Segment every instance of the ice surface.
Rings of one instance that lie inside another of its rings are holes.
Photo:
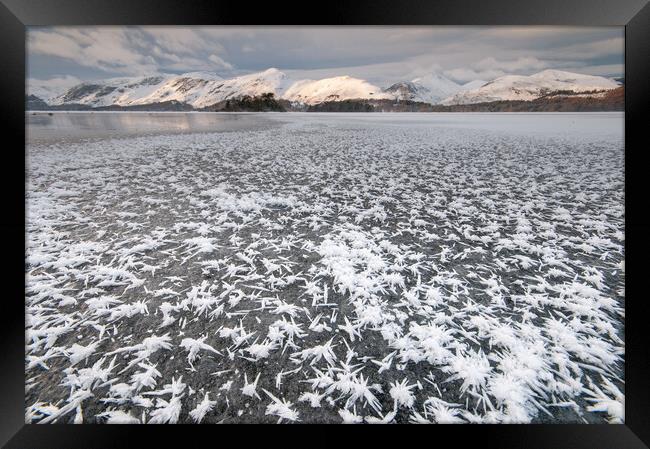
[[[198,134],[176,134],[72,141],[50,139],[27,148],[26,422],[440,422],[620,422],[624,420],[624,227],[623,114],[273,114],[271,126]]]

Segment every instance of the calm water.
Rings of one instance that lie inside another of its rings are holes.
[[[246,129],[257,129],[279,125],[280,121],[268,119],[265,114],[229,113],[142,112],[28,112],[26,118],[27,140],[31,142],[70,141],[89,139],[134,136],[144,135],[231,131]]]

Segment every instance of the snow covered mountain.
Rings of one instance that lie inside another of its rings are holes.
[[[80,104],[96,107],[116,105],[121,106],[131,106],[173,101],[186,103],[196,108],[208,106],[221,101],[246,95],[255,96],[270,92],[280,96],[287,84],[287,75],[276,69],[272,68],[262,72],[226,79],[209,72],[195,72],[174,76],[167,75],[135,78],[117,78],[91,83],[83,83],[52,99],[49,103],[53,105]]]
[[[61,78],[56,78],[49,80],[28,79],[26,83],[27,91],[28,95],[32,95],[49,104],[50,104],[53,99],[63,94],[72,87],[79,84],[80,80],[74,77],[65,77]]]
[[[419,92],[419,86],[418,86],[412,82],[407,81],[405,82],[401,82],[395,83],[383,90],[385,93],[393,97],[394,99],[402,101],[406,100],[417,101],[422,101]]]
[[[394,98],[389,94],[383,92],[381,88],[373,85],[364,80],[347,76],[341,76],[337,77],[329,78],[318,80],[302,80],[296,82],[288,88],[282,97],[287,100],[311,105],[328,101],[339,101],[353,99],[389,99]]]
[[[152,92],[160,85],[168,81],[172,77],[164,76],[152,76],[148,77],[113,78],[99,81],[85,82],[72,87],[59,95],[49,99],[48,104],[56,106],[70,104],[80,104],[94,107],[98,107],[114,105],[127,105],[136,100],[148,95]]]
[[[437,73],[432,73],[428,75],[408,81],[395,83],[383,91],[398,100],[406,100],[422,102],[434,104],[438,103],[443,99],[455,94],[464,87]]]
[[[548,70],[529,76],[507,75],[488,82],[477,80],[461,85],[435,72],[410,81],[398,82],[383,90],[365,80],[348,76],[340,76],[317,80],[294,80],[278,69],[271,68],[261,72],[225,79],[211,72],[195,72],[178,75],[157,75],[140,77],[116,78],[99,81],[85,82],[71,86],[55,86],[28,82],[28,93],[52,106],[81,105],[92,107],[123,106],[140,106],[160,103],[175,102],[187,104],[195,108],[204,108],[230,99],[273,93],[276,98],[296,103],[311,105],[329,101],[338,101],[354,99],[387,99],[408,100],[434,104],[468,104],[504,100],[532,100],[550,92],[559,91],[583,92],[614,89],[620,85],[616,81],[603,77],[584,75],[554,70]]]
[[[94,107],[113,106],[132,106],[174,101],[186,103],[196,108],[202,108],[226,100],[246,96],[257,96],[267,93],[272,93],[278,98],[283,98],[293,102],[308,104],[353,99],[393,98],[377,87],[361,79],[345,76],[316,80],[292,80],[284,73],[274,68],[262,72],[245,75],[229,79],[223,79],[215,74],[206,72],[195,72],[175,76],[167,75],[131,78],[117,78],[94,82],[82,83],[54,96],[48,93],[46,101],[51,105],[80,104]],[[29,93],[43,99],[38,95],[43,90],[33,89]]]
[[[151,95],[140,99],[137,104],[146,104],[158,101],[175,100],[187,103],[196,108],[202,108],[228,99],[240,97],[245,95],[258,96],[267,93],[273,93],[279,97],[288,83],[287,75],[275,68],[271,68],[262,72],[245,75],[225,80],[220,78],[209,80],[202,79],[196,86],[191,85],[187,86],[175,82],[162,86]]]
[[[583,92],[609,90],[617,88],[621,85],[615,81],[604,77],[579,74],[555,70],[546,70],[529,76],[512,75],[502,76],[479,87],[459,92],[445,99],[441,103],[446,105],[461,104],[472,104],[486,102],[512,100],[522,100],[526,101],[533,100],[551,92],[558,91]]]
[[[412,80],[413,83],[420,87],[420,94],[424,102],[435,104],[438,103],[443,99],[452,95],[453,95],[461,89],[460,85],[438,73],[434,72],[425,76]]]

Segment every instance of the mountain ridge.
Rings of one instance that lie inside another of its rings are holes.
[[[593,91],[605,91],[614,89],[620,86],[618,82],[602,77],[555,70],[545,70],[531,75],[506,75],[485,83],[480,87],[460,92],[442,101],[441,104],[446,105],[472,104],[496,101],[530,101],[542,97],[550,92],[559,91],[568,91],[578,93]]]
[[[83,108],[144,108],[148,105],[175,105],[184,104],[194,109],[205,110],[222,103],[247,97],[254,99],[270,93],[275,100],[287,102],[294,107],[305,107],[339,101],[385,100],[399,102],[406,101],[436,105],[458,105],[484,103],[499,101],[530,101],[544,96],[551,92],[590,93],[606,92],[621,86],[619,82],[607,78],[548,69],[531,75],[506,75],[490,81],[476,80],[461,85],[436,72],[408,81],[400,81],[383,89],[363,79],[345,75],[314,80],[295,80],[275,67],[263,71],[230,78],[223,78],[211,72],[193,72],[177,75],[158,74],[150,76],[113,78],[98,81],[82,82],[66,89],[54,89],[32,83],[28,84],[28,94],[32,104],[40,104],[37,100],[57,109],[68,107]]]

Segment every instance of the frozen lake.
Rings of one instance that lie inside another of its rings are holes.
[[[256,422],[615,423],[624,421],[625,244],[623,114],[316,114],[306,113],[240,114],[57,113],[29,115],[27,157],[26,422]]]
[[[447,127],[501,131],[518,134],[560,136],[585,136],[594,137],[623,136],[624,127],[623,114],[618,112],[604,113],[373,113],[217,113],[157,112],[35,112],[25,114],[29,141],[41,141],[63,139],[68,141],[77,139],[121,137],[143,135],[212,132],[251,129],[259,129],[270,126],[276,126],[287,121],[300,122],[313,122],[343,124],[371,124],[401,126]]]

